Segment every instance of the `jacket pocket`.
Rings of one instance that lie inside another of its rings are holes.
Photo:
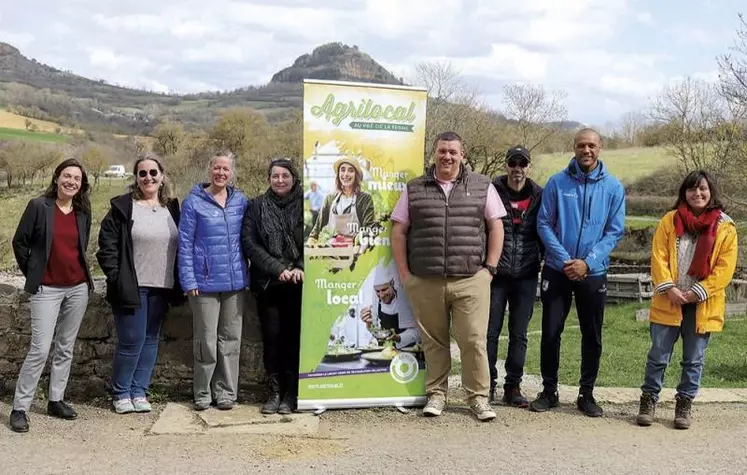
[[[210,272],[209,264],[209,260],[207,256],[202,256],[203,262],[203,275],[206,280],[209,278]]]
[[[681,310],[674,305],[669,299],[666,294],[657,294],[653,296],[651,304],[652,310],[652,317],[656,314],[656,318],[650,320],[654,322],[661,322],[673,324],[677,323],[681,321]]]

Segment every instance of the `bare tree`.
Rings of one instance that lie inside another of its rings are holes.
[[[642,111],[631,111],[622,116],[619,123],[617,134],[622,141],[627,145],[635,147],[641,144],[641,135],[648,122],[648,117]]]
[[[492,177],[502,172],[506,151],[518,141],[515,127],[510,125],[494,111],[482,108],[468,111],[460,128],[465,139],[466,159],[473,171]]]
[[[88,172],[94,179],[93,187],[98,188],[100,178],[106,168],[108,167],[109,161],[99,147],[95,146],[90,146],[82,155],[82,160]]]
[[[747,19],[740,13],[739,18],[741,24],[736,33],[736,38],[734,44],[730,49],[731,52],[723,55],[718,58],[719,69],[720,87],[722,93],[725,98],[742,106],[747,108]]]
[[[477,88],[465,82],[459,71],[449,62],[424,62],[415,65],[415,83],[425,87],[428,93],[426,125],[425,156],[426,165],[432,153],[433,141],[439,133],[450,130],[459,131],[465,119],[473,109],[481,105]]]
[[[725,178],[724,182],[747,184],[747,173],[745,159],[745,108],[725,99],[718,85],[687,78],[681,82],[665,87],[653,103],[651,111],[651,118],[660,125],[665,143],[679,160],[683,173],[698,169],[707,169],[718,178]],[[740,203],[734,196],[729,196],[731,200]]]
[[[6,173],[6,183],[8,187],[20,184],[26,185],[30,181],[33,185],[34,178],[62,158],[62,149],[57,145],[46,145],[23,141],[0,142],[0,166]]]
[[[155,142],[153,145],[153,151],[161,156],[175,155],[178,152],[180,144],[184,138],[184,133],[181,124],[165,121],[158,124],[154,131]]]
[[[520,143],[530,151],[541,145],[550,138],[562,130],[562,123],[567,117],[567,111],[564,104],[566,93],[562,91],[546,91],[542,85],[519,84],[509,85],[503,87],[504,101],[504,114],[508,120],[515,122],[518,132]]]

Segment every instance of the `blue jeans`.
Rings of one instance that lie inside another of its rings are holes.
[[[163,289],[140,287],[139,291],[140,297],[140,307],[136,310],[114,309],[114,315],[118,340],[113,364],[112,377],[112,392],[114,400],[142,397],[146,396],[154,366],[156,362],[161,328],[164,316],[168,308],[167,294],[169,290]]]
[[[649,352],[646,366],[644,383],[641,389],[645,393],[651,394],[657,399],[664,382],[665,371],[670,361],[674,346],[680,335],[682,336],[683,352],[681,364],[682,371],[679,384],[676,393],[694,400],[700,385],[706,349],[710,338],[710,333],[700,334],[695,333],[695,322],[696,304],[689,304],[682,307],[683,320],[680,327],[662,325],[653,322],[650,326],[650,331],[652,346]]]

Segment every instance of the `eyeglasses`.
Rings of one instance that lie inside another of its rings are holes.
[[[507,166],[511,168],[514,168],[518,166],[522,168],[524,168],[528,167],[530,163],[528,159],[524,158],[518,159],[512,158],[507,161]]]
[[[143,169],[139,170],[138,175],[141,178],[145,178],[149,173],[151,177],[155,177],[158,175],[159,171],[158,169],[142,170]]]

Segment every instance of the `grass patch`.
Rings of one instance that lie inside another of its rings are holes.
[[[16,140],[37,141],[59,143],[63,143],[67,141],[66,136],[51,133],[39,132],[35,132],[19,129],[0,127],[0,140]]]
[[[625,226],[630,229],[634,230],[650,228],[654,227],[658,224],[662,217],[646,216],[626,216],[625,222]]]
[[[635,311],[649,306],[645,304],[607,305],[603,333],[603,350],[597,385],[611,387],[639,387],[643,381],[646,358],[650,347],[649,322],[636,322]],[[702,387],[747,387],[747,348],[744,344],[747,339],[747,318],[732,319],[726,321],[724,332],[712,334],[707,353],[702,383]],[[581,336],[576,313],[574,308],[568,316],[562,340],[559,379],[562,384],[577,385],[580,372],[580,350]],[[535,332],[541,330],[541,307],[537,306],[531,321],[525,373],[540,375],[540,334]],[[680,373],[681,345],[678,341],[665,380],[665,387],[673,388],[678,385]],[[501,340],[499,344],[499,358],[505,359],[508,340]],[[503,336],[507,331],[508,326],[504,326]]]
[[[640,178],[648,176],[657,170],[666,167],[672,167],[677,163],[677,159],[670,154],[662,147],[652,147],[648,148],[631,148],[615,150],[603,150],[600,157],[610,173],[615,176],[625,185],[631,184]],[[534,161],[532,177],[544,186],[549,177],[567,167],[569,161],[573,153],[539,154]]]
[[[25,130],[27,120],[33,124],[42,132],[55,132],[57,128],[61,128],[64,130],[69,130],[69,128],[64,128],[54,122],[30,118],[10,112],[6,110],[0,110],[0,127]]]

